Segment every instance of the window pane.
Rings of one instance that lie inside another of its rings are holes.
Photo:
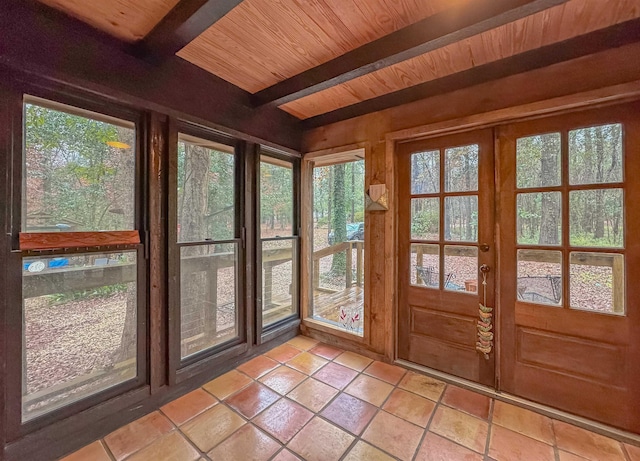
[[[127,252],[79,254],[50,257],[24,257],[23,262],[23,296],[24,348],[22,414],[24,422],[136,377],[137,337],[137,278],[136,251]]]
[[[607,247],[623,247],[624,218],[623,207],[623,189],[596,189],[598,190],[571,191],[569,196],[570,202],[570,243],[574,246]]]
[[[235,243],[180,247],[181,301],[181,356],[184,358],[222,343],[238,336],[237,293],[237,271],[238,249]]]
[[[625,281],[624,256],[619,254],[594,253],[582,252],[572,252],[570,256],[570,304],[571,308],[602,313],[625,315],[624,292]]]
[[[295,256],[295,240],[279,240],[262,242],[262,305],[263,327],[276,322],[297,313],[297,306],[294,302],[297,289],[297,281],[294,262]]]
[[[478,145],[471,145],[460,147],[445,149],[445,192],[455,192],[474,191],[478,190],[478,154],[479,150]]]
[[[517,187],[521,188],[542,187],[557,186],[561,184],[561,138],[560,133],[549,133],[551,134],[538,135],[517,139],[516,157],[517,169]]]
[[[444,237],[446,241],[466,241],[473,242],[477,241],[478,211],[478,196],[467,196],[445,197],[445,206]]]
[[[570,184],[591,184],[617,182],[622,182],[623,159],[622,136],[622,124],[612,124],[569,131],[569,172]]]
[[[444,279],[444,286],[446,290],[450,290],[471,293],[478,293],[478,251],[477,247],[465,246],[445,246],[444,251],[444,262],[445,266]]]
[[[90,113],[84,116],[47,108],[33,103],[24,103],[24,155],[25,183],[23,187],[24,201],[23,232],[97,231],[134,230],[135,194],[135,128],[133,123],[111,119],[112,123],[100,120],[97,114],[92,118]]]
[[[440,265],[439,252],[439,245],[427,244],[411,244],[411,255],[410,278],[412,285],[425,286],[431,288],[439,288],[439,269]]]
[[[262,238],[293,235],[293,168],[292,163],[261,155],[260,174],[261,235]]]
[[[178,202],[178,242],[196,242],[208,240],[228,240],[235,238],[235,177],[234,168],[235,160],[232,147],[180,134],[178,146],[177,198]]]
[[[438,193],[440,190],[440,155],[439,150],[416,153],[412,154],[411,159],[411,194],[417,194]]]
[[[518,250],[517,255],[517,300],[533,303],[558,306],[562,304],[562,253],[558,251],[532,250]]]
[[[562,223],[561,204],[561,192],[545,192],[543,193],[533,193],[517,194],[517,240],[519,244],[542,245],[561,245],[561,227]]]
[[[421,240],[439,240],[439,232],[440,198],[419,198],[411,200],[411,238]]]

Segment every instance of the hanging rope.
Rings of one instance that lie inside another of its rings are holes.
[[[493,327],[492,319],[493,315],[492,313],[493,308],[487,306],[487,275],[489,268],[483,265],[481,268],[483,292],[483,301],[485,302],[479,304],[479,319],[477,323],[478,337],[476,344],[476,349],[483,354],[485,359],[488,360],[493,347],[493,341],[494,335],[492,331]]]

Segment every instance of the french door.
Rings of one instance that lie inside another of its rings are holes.
[[[490,385],[494,383],[493,327],[492,320],[494,265],[494,218],[493,193],[494,189],[493,130],[483,130],[400,145],[398,163],[399,298],[399,358],[467,379]],[[482,337],[479,336],[479,321],[482,328]]]
[[[510,125],[499,129],[500,171],[500,188],[501,346],[501,386],[504,391],[638,433],[640,429],[640,313],[638,307],[640,287],[634,277],[639,268],[640,188],[634,176],[640,169],[640,157],[637,152],[640,141],[640,107],[637,103]]]

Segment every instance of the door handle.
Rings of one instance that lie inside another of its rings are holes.
[[[479,248],[481,252],[488,252],[490,248],[490,246],[489,245],[485,243],[480,245]]]
[[[490,272],[490,267],[486,264],[482,264],[479,269],[480,271],[481,272],[486,274],[486,273]]]

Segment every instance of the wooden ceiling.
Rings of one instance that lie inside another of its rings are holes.
[[[384,104],[365,106],[374,111],[393,104],[393,96],[402,94],[406,103],[406,91],[457,75],[555,44],[565,43],[572,53],[581,53],[570,40],[623,23],[628,30],[614,32],[635,41],[640,38],[640,0],[112,0],[39,0],[126,42],[136,44],[146,53],[162,60],[174,54],[252,94],[255,105],[270,104],[308,122],[346,118],[355,114],[354,107],[364,107],[364,101],[385,100]]]

